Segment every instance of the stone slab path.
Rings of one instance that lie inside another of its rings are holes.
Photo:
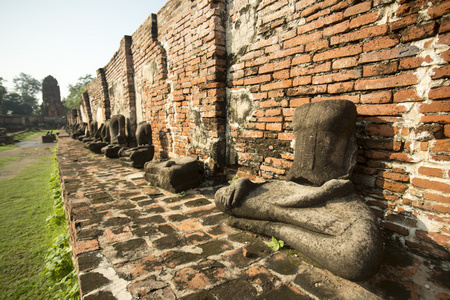
[[[120,161],[89,152],[80,141],[71,139],[63,130],[59,138],[58,159],[75,260],[79,275],[82,299],[318,299],[450,299],[449,270],[445,262],[433,262],[394,247],[386,247],[386,261],[377,276],[365,282],[354,283],[335,276],[329,272],[304,261],[299,253],[288,248],[276,252],[267,246],[269,238],[249,233],[230,227],[226,224],[227,216],[218,211],[214,204],[214,194],[218,187],[204,187],[177,195],[149,185],[144,179],[142,170],[124,166]]]

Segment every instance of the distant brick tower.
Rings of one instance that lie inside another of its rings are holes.
[[[57,80],[53,77],[49,75],[43,80],[42,91],[42,96],[43,102],[41,106],[41,116],[57,117],[61,117],[65,115],[64,107],[61,101],[60,90]]]

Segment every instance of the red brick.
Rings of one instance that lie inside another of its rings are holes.
[[[340,57],[353,56],[362,53],[362,47],[359,45],[349,45],[351,46],[347,46],[330,50],[320,53],[316,54],[313,58],[313,61],[319,61],[338,58]]]
[[[410,186],[404,183],[400,183],[395,181],[391,181],[382,179],[377,179],[376,182],[376,186],[383,189],[386,189],[393,192],[402,193],[406,191],[409,187]]]
[[[433,5],[428,8],[427,13],[433,18],[437,18],[449,13],[450,13],[450,2],[446,1],[443,1],[443,2],[436,5]]]
[[[265,111],[265,116],[277,116],[281,115],[281,110],[280,108],[276,108],[274,109],[270,109]]]
[[[361,95],[361,103],[366,103],[364,104],[371,103],[377,103],[375,104],[387,103],[391,102],[392,98],[392,93],[389,91],[380,91],[382,92],[378,92],[367,94],[365,94]]]
[[[318,20],[312,21],[298,27],[297,32],[297,34],[303,34],[313,30],[318,29],[331,24],[341,21],[343,18],[343,13],[341,12],[337,12],[324,17]],[[327,28],[324,29],[327,30]]]
[[[273,77],[275,80],[282,79],[288,79],[290,76],[290,71],[291,70],[288,69],[284,70],[273,73]]]
[[[311,83],[312,81],[311,76],[304,76],[300,77],[297,77],[293,79],[293,86],[306,85]]]
[[[332,36],[330,40],[330,44],[332,45],[354,41],[367,38],[376,36],[380,36],[388,32],[388,26],[386,25],[378,25],[380,26],[375,26],[369,27],[348,33],[335,36]]]
[[[261,117],[258,119],[262,122],[271,123],[279,123],[283,122],[283,117],[271,116],[273,117]]]
[[[412,184],[416,187],[421,188],[438,191],[446,193],[450,193],[450,185],[444,182],[420,178],[413,178],[412,180]]]
[[[348,68],[353,67],[358,65],[358,57],[354,56],[356,57],[350,57],[334,60],[336,61],[333,61],[332,67],[334,70],[339,69]]]
[[[378,20],[380,14],[377,10],[376,12],[369,13],[367,14],[361,15],[355,18],[350,21],[350,28],[355,28],[372,23],[373,23]]]
[[[406,42],[412,41],[429,37],[434,35],[434,34],[436,30],[436,23],[434,22],[429,22],[431,23],[417,25],[417,26],[410,27],[404,30],[401,35],[401,41],[405,43]]]
[[[325,85],[312,85],[310,86],[301,86],[294,88],[289,89],[287,93],[288,96],[296,96],[301,95],[316,94],[325,93],[327,89],[327,86]]]
[[[411,102],[422,101],[423,99],[417,95],[416,90],[414,89],[405,89],[407,90],[402,90],[395,93],[394,94],[394,102],[398,103],[399,102]]]
[[[307,63],[311,61],[311,55],[307,54],[303,55],[297,56],[292,59],[292,63],[293,67],[295,65]]]
[[[436,140],[434,145],[431,149],[432,151],[437,152],[450,152],[450,139],[440,139]]]
[[[88,240],[84,241],[77,241],[75,247],[76,251],[75,251],[77,255],[83,253],[91,251],[98,250],[99,249],[99,245],[97,240]]]
[[[439,33],[444,33],[450,31],[450,16],[447,16],[441,19],[441,25],[439,29]]]
[[[423,0],[419,0],[417,1],[413,1],[408,3],[404,3],[398,8],[396,12],[397,16],[401,16],[399,17],[405,16],[416,13],[422,9],[427,2]]]
[[[270,75],[266,74],[268,75],[263,75],[255,77],[247,78],[244,79],[244,85],[250,85],[259,84],[265,82],[271,81],[271,75]]]
[[[344,93],[353,91],[354,86],[354,82],[340,82],[342,83],[330,84],[329,84],[327,89],[328,93],[333,94],[340,93]]]
[[[391,222],[387,222],[383,220],[381,220],[380,225],[384,228],[388,230],[402,235],[407,236],[409,235],[409,229],[403,226]]]
[[[331,61],[330,63],[329,61],[322,64],[304,67],[300,67],[294,68],[291,69],[291,77],[301,76],[306,75],[318,73],[326,72],[331,70]]]
[[[295,98],[290,100],[290,107],[297,107],[307,103],[310,103],[311,98]]]
[[[351,6],[344,11],[344,17],[349,17],[354,15],[361,14],[370,10],[372,5],[372,3],[371,1],[367,1],[362,3],[354,5]]]
[[[279,89],[287,88],[292,87],[292,80],[283,80],[285,81],[280,81],[271,83],[264,85],[261,86],[261,91],[265,91]]]
[[[333,26],[328,27],[324,29],[323,34],[325,36],[332,36],[340,33],[345,32],[350,28],[350,21],[347,20]]]
[[[447,204],[450,204],[450,196],[445,196],[441,194],[431,193],[432,192],[427,192],[424,194],[424,198],[430,200]]]
[[[307,44],[305,48],[305,51],[308,52],[320,50],[325,48],[329,47],[329,43],[327,39],[322,39],[324,40],[315,41]]]
[[[288,105],[287,101],[286,100],[280,101],[276,101],[272,99],[271,99],[264,101],[260,102],[260,108],[265,108],[281,106],[282,107],[287,107]]]
[[[284,49],[292,48],[292,47],[300,45],[305,44],[321,39],[323,35],[321,31],[320,31],[307,35],[301,35],[294,38],[290,40],[284,42]]]
[[[306,22],[308,23],[315,20],[319,18],[330,14],[331,12],[331,10],[329,9],[324,9],[322,5],[320,10],[314,14],[309,16],[306,18]]]
[[[431,113],[442,112],[446,112],[450,111],[450,102],[448,101],[434,101],[431,103],[422,104],[419,109],[421,113]]]
[[[392,172],[380,172],[378,175],[383,178],[395,181],[404,182],[409,182],[409,175],[405,174],[398,173]]]
[[[450,115],[446,114],[448,115],[430,115],[422,116],[421,118],[421,122],[426,123],[432,123],[449,124],[450,122]]]
[[[292,48],[285,50],[275,52],[270,55],[270,60],[278,59],[280,58],[284,58],[291,55],[294,55],[305,52],[304,51],[305,45],[300,45],[300,46]]]
[[[286,60],[278,62],[276,62],[264,65],[260,67],[259,68],[259,74],[267,73],[279,70],[286,69],[290,68],[291,64],[291,59],[286,59]]]
[[[437,37],[439,38],[438,41],[439,44],[443,44],[450,45],[450,33],[445,33],[447,34],[441,34]]]
[[[413,56],[417,54],[419,52],[419,48],[415,46],[403,46],[401,47],[393,48],[380,51],[362,54],[360,59],[360,63],[376,62],[377,61],[389,60],[397,58]]]
[[[278,135],[278,139],[280,140],[284,140],[291,141],[295,139],[295,137],[294,133],[289,132],[289,133],[282,132],[284,133],[279,133]]]
[[[368,115],[387,116],[391,116],[400,115],[406,112],[406,107],[395,104],[381,104],[377,105],[361,105],[357,106],[357,110],[359,115]]]
[[[396,37],[384,36],[383,36],[370,41],[366,43],[364,43],[363,47],[363,51],[366,52],[388,48],[396,45],[400,42],[399,41]]]
[[[248,138],[260,138],[264,137],[264,132],[260,131],[244,131],[242,134],[243,137]]]
[[[436,177],[443,178],[444,176],[444,170],[443,170],[439,168],[435,168],[423,166],[421,166],[420,168],[419,166],[418,172],[420,175]]]
[[[361,70],[359,69],[354,69],[356,70],[343,71],[336,73],[335,72],[332,76],[332,78],[334,82],[345,81],[352,79],[357,79],[361,77]]]
[[[399,68],[401,70],[416,69],[414,68],[420,67],[425,60],[424,58],[420,57],[409,57],[411,58],[407,58],[400,61]]]
[[[378,76],[380,75],[391,74],[397,72],[398,68],[398,62],[394,61],[392,62],[375,64],[363,67],[363,76],[366,77]]]
[[[412,73],[405,74],[377,79],[373,79],[357,80],[355,86],[355,90],[368,90],[377,89],[392,88],[411,85],[416,84],[418,80],[416,76]]]
[[[316,85],[317,84],[329,83],[333,82],[333,74],[322,74],[320,75],[314,76],[312,79],[312,83]]]
[[[428,98],[431,99],[437,99],[450,98],[450,86],[442,86],[440,87],[439,87],[431,89],[428,95]],[[450,103],[449,104],[450,106]]]
[[[312,4],[316,3],[316,1],[314,0],[299,0],[301,1],[297,1],[296,5],[296,9],[298,10],[302,10],[311,5]]]
[[[266,130],[275,131],[282,131],[282,123],[270,123],[266,124]]]
[[[402,18],[397,21],[390,23],[390,30],[393,31],[397,31],[397,30],[405,28],[410,25],[416,23],[418,19],[418,15],[416,14],[412,15],[410,15]]]
[[[266,171],[275,173],[280,175],[284,175],[286,172],[286,170],[276,168],[268,166],[263,165],[262,164],[260,168],[262,171]]]
[[[449,65],[445,65],[438,68],[434,68],[433,70],[434,74],[432,77],[432,79],[435,79],[446,78],[450,77],[450,65],[448,64]]]

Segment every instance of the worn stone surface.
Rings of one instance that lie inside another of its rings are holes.
[[[301,254],[287,246],[277,252],[266,246],[270,238],[235,229],[226,225],[227,216],[216,209],[213,203],[213,195],[217,188],[207,187],[189,191],[182,197],[155,187],[149,187],[143,177],[143,172],[130,167],[124,167],[119,161],[91,153],[80,142],[63,133],[59,137],[58,158],[65,205],[67,211],[74,256],[82,286],[82,299],[236,299],[235,295],[246,294],[241,298],[260,299],[323,299],[323,295],[333,295],[332,299],[378,299],[377,295],[385,299],[398,299],[397,295],[407,295],[407,298],[444,299],[450,295],[450,291],[445,279],[449,269],[448,262],[430,260],[406,252],[389,244],[380,272],[370,280],[353,283],[303,261]],[[183,219],[169,219],[174,215],[188,216]],[[87,282],[91,277],[97,280]],[[244,250],[249,253],[244,257]]]
[[[383,242],[376,218],[373,213],[354,191],[352,182],[348,179],[355,163],[356,141],[355,133],[356,107],[352,102],[344,100],[329,100],[301,106],[295,111],[293,125],[296,136],[296,155],[288,178],[293,181],[271,181],[256,183],[244,178],[238,180],[228,187],[221,188],[215,195],[215,202],[220,210],[237,218],[230,221],[233,226],[282,239],[298,250],[304,253],[335,274],[351,280],[362,280],[374,275],[378,270],[383,253]]]
[[[199,166],[197,160],[191,157],[184,157],[161,162],[147,162],[144,167],[146,180],[150,182],[151,184],[165,189],[171,192],[177,193],[197,187],[200,183],[200,177]]]

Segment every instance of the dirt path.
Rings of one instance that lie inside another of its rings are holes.
[[[19,156],[19,159],[11,162],[0,168],[0,180],[13,178],[25,168],[30,165],[37,161],[39,157],[52,155],[52,150],[57,143],[45,143],[45,144],[41,142],[41,136],[38,137],[22,142],[15,144],[19,146],[18,147],[0,152],[0,158],[15,156]]]

